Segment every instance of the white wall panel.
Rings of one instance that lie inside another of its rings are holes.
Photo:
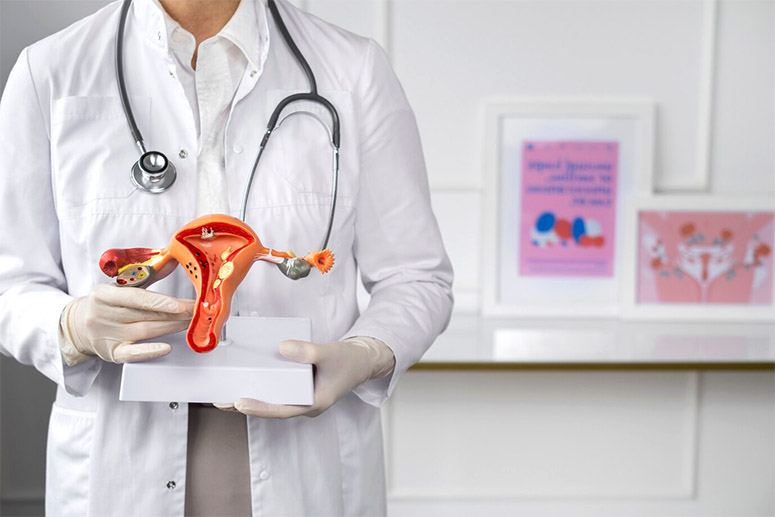
[[[697,405],[696,374],[689,372],[498,372],[418,372],[406,377],[391,404],[389,493],[394,497],[447,498],[507,497],[560,499],[569,497],[690,498],[693,494]]]
[[[425,142],[431,179],[434,185],[460,184],[478,186],[481,176],[479,110],[482,99],[489,96],[530,95],[565,95],[651,97],[659,103],[656,168],[659,184],[678,185],[692,180],[696,163],[698,123],[698,98],[701,74],[699,62],[702,51],[702,3],[695,1],[503,1],[396,0],[393,5],[392,45],[396,67],[418,115]]]
[[[706,515],[775,515],[775,372],[711,372],[704,374],[701,384],[702,396],[698,466],[701,473],[698,483],[698,498],[706,509]]]
[[[388,469],[390,482],[389,513],[394,517],[441,515],[448,517],[500,517],[524,515],[534,517],[672,517],[745,516],[770,517],[775,514],[775,371],[653,372],[553,372],[514,370],[490,372],[449,372],[413,371],[406,375],[386,412]],[[695,375],[699,375],[697,398],[693,397]],[[691,472],[690,488],[685,491],[685,475]],[[666,497],[655,497],[661,490]]]
[[[712,189],[717,192],[737,192],[775,195],[775,2],[768,0],[726,0],[720,2],[717,53],[714,125],[712,144]]]

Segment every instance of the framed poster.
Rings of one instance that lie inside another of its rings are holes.
[[[616,210],[619,145],[618,141],[563,140],[527,140],[522,143],[521,155],[519,233],[519,274],[524,277],[614,277]]]
[[[775,320],[775,271],[773,264],[775,245],[775,201],[769,198],[728,198],[717,196],[698,195],[694,196],[664,196],[634,200],[628,224],[629,247],[631,251],[627,269],[625,315],[629,317],[658,319],[747,320]]]
[[[626,197],[651,193],[653,152],[654,108],[650,101],[639,101],[519,99],[489,103],[486,108],[486,182],[484,192],[484,232],[482,256],[483,314],[493,316],[614,316],[620,313],[621,265]]]

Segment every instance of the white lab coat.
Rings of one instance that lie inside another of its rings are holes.
[[[70,368],[63,363],[57,344],[58,317],[72,297],[86,295],[95,284],[109,281],[98,269],[98,257],[108,247],[163,247],[176,229],[193,218],[196,195],[196,130],[188,101],[173,74],[176,68],[167,51],[164,21],[148,0],[136,0],[126,27],[126,76],[136,118],[150,148],[160,149],[174,160],[180,174],[173,189],[159,196],[137,191],[130,182],[129,169],[138,156],[117,97],[113,58],[119,2],[24,50],[10,76],[0,104],[0,200],[0,351],[36,368],[59,385],[50,420],[47,456],[47,510],[50,515],[183,515],[185,495],[187,404],[119,402],[118,394],[121,366],[94,359]],[[403,371],[419,359],[449,319],[452,273],[430,206],[426,172],[414,116],[382,50],[371,41],[329,25],[281,0],[279,5],[289,29],[317,75],[320,91],[337,106],[342,120],[341,192],[331,244],[337,256],[334,271],[293,283],[271,268],[253,268],[239,289],[237,310],[242,314],[310,317],[315,342],[331,342],[347,335],[377,336],[395,352],[396,371],[388,380],[368,381],[319,417],[278,420],[248,418],[253,515],[376,515],[385,513],[383,461],[379,408]],[[272,138],[255,181],[246,219],[266,244],[303,252],[317,248],[327,220],[330,182],[330,153],[322,131],[309,117],[293,117]],[[268,17],[269,36],[261,69],[245,72],[228,124],[225,143],[230,207],[236,216],[245,183],[270,112],[282,96],[307,89],[305,78]],[[179,271],[151,288],[173,296],[194,297],[190,282]],[[356,303],[357,267],[371,297],[368,308],[360,315]]]

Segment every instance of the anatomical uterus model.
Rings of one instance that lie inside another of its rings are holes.
[[[254,262],[262,261],[277,265],[282,273],[292,279],[306,277],[313,267],[324,274],[332,268],[334,260],[333,253],[327,249],[311,253],[303,257],[296,257],[292,252],[280,251],[264,246],[254,231],[239,219],[224,215],[207,215],[191,221],[175,233],[167,247],[163,249],[139,248],[111,249],[103,253],[100,262],[100,268],[106,275],[116,278],[117,286],[146,287],[170,274],[178,264],[183,266],[197,293],[197,297],[192,319],[187,331],[186,340],[191,349],[197,352],[207,352],[213,350],[219,342],[223,326],[229,315],[232,296]]]

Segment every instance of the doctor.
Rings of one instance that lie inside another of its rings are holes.
[[[338,261],[331,273],[293,282],[269,268],[253,268],[240,287],[236,310],[244,315],[309,317],[312,323],[312,343],[285,342],[280,351],[291,359],[316,364],[316,402],[312,408],[275,406],[248,399],[215,408],[177,403],[134,403],[117,401],[122,361],[150,360],[169,351],[168,344],[134,345],[187,326],[194,289],[179,270],[147,291],[107,286],[96,262],[104,249],[165,244],[175,230],[201,213],[218,212],[239,216],[242,195],[270,114],[282,98],[310,87],[263,0],[135,0],[129,8],[123,42],[126,85],[136,120],[148,144],[172,159],[178,172],[174,185],[161,195],[145,192],[130,181],[129,172],[138,155],[118,95],[114,57],[120,1],[23,50],[10,75],[0,103],[0,214],[4,225],[0,245],[0,351],[38,369],[59,386],[50,421],[47,454],[47,512],[51,515],[384,515],[385,489],[379,406],[389,397],[402,373],[417,361],[449,320],[452,273],[431,208],[421,145],[413,113],[383,51],[374,42],[325,23],[282,0],[277,0],[278,12],[316,76],[319,91],[337,108],[341,123],[341,174],[330,244]],[[266,242],[289,242],[292,249],[316,249],[327,222],[331,197],[329,138],[313,118],[290,117],[272,137],[260,162],[246,209],[246,220]],[[361,314],[356,303],[357,273],[372,298]],[[302,103],[288,108],[328,116],[318,105]]]

